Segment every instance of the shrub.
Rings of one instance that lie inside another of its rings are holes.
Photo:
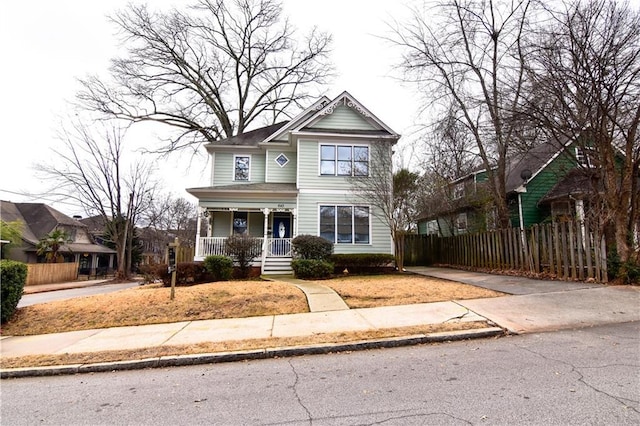
[[[226,239],[225,244],[225,248],[227,253],[232,256],[238,267],[240,274],[240,278],[246,278],[249,274],[251,270],[251,266],[254,259],[260,255],[261,251],[257,238],[243,234],[235,234]]]
[[[394,263],[395,259],[393,255],[389,254],[369,253],[358,253],[356,254],[333,254],[330,259],[335,264],[335,273],[342,273],[346,268],[351,273],[380,273],[394,270]]]
[[[311,279],[328,278],[332,273],[334,269],[334,265],[331,263],[326,261],[314,259],[294,259],[291,264],[294,273],[297,278],[306,279]]]
[[[176,286],[185,286],[209,282],[213,281],[213,277],[208,272],[205,267],[203,262],[181,262],[177,264],[176,275]],[[168,287],[171,285],[171,274],[168,273],[168,264],[156,264],[152,265],[144,265],[139,268],[148,282],[152,282],[156,280],[162,280],[163,286]]]
[[[1,302],[0,309],[1,323],[7,322],[13,315],[22,296],[27,276],[27,265],[23,263],[10,260],[0,260],[0,298]]]
[[[232,277],[233,269],[233,262],[231,258],[225,256],[215,255],[207,256],[204,260],[204,267],[209,273],[212,277],[213,281],[217,281],[228,280]]]
[[[333,243],[319,236],[309,235],[299,235],[292,240],[293,251],[295,258],[304,259],[327,260],[331,255],[333,251]]]

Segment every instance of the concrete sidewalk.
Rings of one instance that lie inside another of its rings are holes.
[[[409,268],[411,272],[458,281],[506,292],[512,295],[496,298],[361,309],[349,309],[333,290],[288,277],[278,277],[276,279],[290,282],[303,290],[315,312],[296,314],[230,319],[195,321],[59,333],[49,335],[2,337],[0,351],[3,358],[39,354],[60,354],[135,349],[214,342],[281,337],[299,337],[327,333],[352,332],[411,326],[419,326],[470,321],[484,321],[500,326],[468,331],[404,337],[346,344],[327,343],[304,347],[276,348],[221,354],[188,355],[127,362],[10,370],[1,370],[0,375],[6,377],[25,375],[70,373],[156,366],[178,365],[296,354],[313,353],[420,343],[436,340],[450,340],[502,334],[504,329],[514,333],[524,333],[636,321],[640,321],[640,288],[627,286],[607,286],[591,284],[536,280],[507,276],[500,276],[437,268]]]

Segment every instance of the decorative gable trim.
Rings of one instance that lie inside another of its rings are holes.
[[[324,105],[316,107],[317,113],[298,124],[291,130],[298,132],[317,121],[319,121],[322,117],[333,113],[336,108],[341,105],[344,105],[355,110],[374,126],[384,130],[396,138],[399,138],[399,135],[379,119],[351,95],[346,90],[332,101]]]

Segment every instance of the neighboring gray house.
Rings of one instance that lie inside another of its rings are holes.
[[[55,229],[61,229],[67,232],[72,242],[63,246],[60,252],[67,262],[77,261],[79,265],[79,273],[85,275],[94,275],[111,271],[114,264],[115,250],[95,243],[85,224],[62,213],[43,203],[15,203],[7,201],[0,201],[0,218],[7,223],[18,220],[23,223],[22,236],[22,243],[18,246],[12,248],[7,258],[27,263],[38,263],[43,261],[42,257],[37,255],[36,246],[40,240]]]
[[[371,163],[378,160],[372,156],[372,145],[385,143],[389,157],[399,136],[346,91],[333,100],[323,97],[290,121],[278,123],[210,144],[205,145],[211,159],[211,183],[208,187],[186,189],[198,199],[201,218],[207,220],[198,221],[195,259],[200,260],[210,254],[223,254],[224,240],[232,234],[247,234],[257,238],[263,273],[289,270],[291,257],[290,242],[293,237],[303,234],[319,235],[334,243],[335,253],[393,253],[393,246],[388,225],[376,217],[373,206],[355,196],[350,181],[352,177],[368,177]]]

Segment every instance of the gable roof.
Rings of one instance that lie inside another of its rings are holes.
[[[214,143],[209,143],[205,145],[205,147],[224,146],[256,146],[266,138],[276,132],[288,123],[285,121],[253,130],[228,138],[219,140]]]
[[[59,226],[82,228],[87,230],[87,226],[79,221],[74,219],[43,203],[15,203],[2,200],[0,203],[0,216],[3,221],[13,221],[20,220],[24,225],[22,231],[22,239],[33,246],[37,245],[40,240]],[[65,244],[62,251],[104,253],[115,253],[115,251],[99,244],[91,243],[74,243]]]
[[[332,101],[325,103],[320,107],[316,107],[316,112],[293,126],[289,126],[293,132],[298,132],[305,130],[309,130],[311,126],[319,121],[325,116],[333,113],[336,108],[343,105],[355,111],[376,130],[383,131],[379,133],[398,139],[399,135],[384,123],[350,94],[346,90]]]
[[[532,148],[525,152],[520,154],[508,162],[507,166],[505,188],[507,193],[514,191],[523,184],[522,173],[527,169],[531,174],[530,180],[538,174],[554,159],[566,149],[567,146],[559,147],[557,142],[546,142]]]

